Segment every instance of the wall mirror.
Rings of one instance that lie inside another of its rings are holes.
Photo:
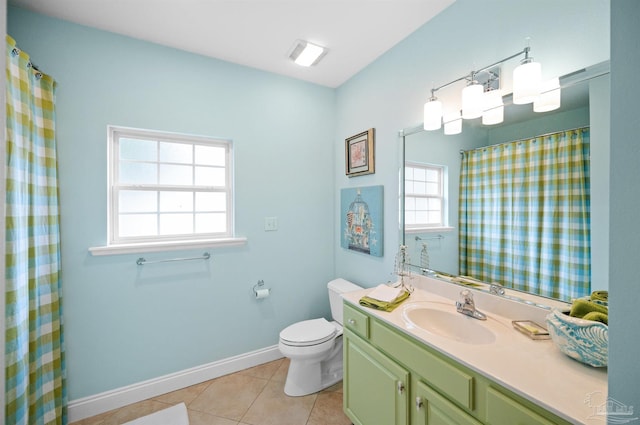
[[[560,77],[562,100],[560,108],[550,112],[534,113],[531,105],[514,105],[509,95],[504,97],[504,123],[490,126],[482,125],[480,119],[464,120],[462,133],[455,135],[444,135],[442,130],[424,131],[421,125],[400,130],[400,214],[401,244],[407,246],[409,261],[416,272],[438,276],[449,275],[460,276],[459,255],[459,191],[461,160],[461,152],[583,127],[589,127],[591,155],[589,163],[591,184],[589,189],[590,203],[590,282],[586,283],[591,291],[607,289],[608,263],[608,225],[609,135],[609,62],[605,61]],[[445,200],[443,225],[436,228],[412,227],[411,209],[405,203],[405,173],[412,173],[412,164],[441,166]],[[568,297],[556,296],[563,301],[569,301]],[[509,282],[498,282],[509,288]]]

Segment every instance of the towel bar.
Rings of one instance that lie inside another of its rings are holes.
[[[206,251],[202,256],[198,257],[194,257],[178,258],[160,260],[152,261],[147,261],[145,258],[141,257],[137,259],[136,264],[139,265],[151,264],[169,262],[181,261],[202,260],[207,260],[210,258],[210,254]]]

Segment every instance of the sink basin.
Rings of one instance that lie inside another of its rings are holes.
[[[470,317],[457,312],[453,306],[436,303],[426,303],[422,304],[410,304],[405,307],[403,313],[403,318],[407,324],[421,329],[429,333],[464,343],[477,345],[484,344],[489,344],[495,341],[496,337],[495,333],[479,320]]]

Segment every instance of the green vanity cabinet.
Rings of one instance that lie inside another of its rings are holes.
[[[344,363],[345,367],[344,380],[344,409],[347,415],[355,425],[385,424],[408,425],[409,414],[408,409],[408,396],[409,374],[407,370],[363,341],[350,331],[346,330],[344,340]]]
[[[569,423],[520,396],[504,388],[483,375],[471,370],[402,331],[393,327],[356,306],[344,303],[344,411],[355,425],[557,425]]]
[[[448,400],[428,385],[418,379],[412,385],[414,397],[414,413],[412,415],[412,423],[423,425],[483,425],[481,423]]]

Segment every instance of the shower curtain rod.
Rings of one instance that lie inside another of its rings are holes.
[[[535,136],[518,139],[512,141],[502,142],[491,145],[484,146],[472,149],[464,150],[459,151],[462,156],[466,152],[468,152],[490,148],[493,148],[513,143],[518,143],[527,140],[543,137],[549,136],[555,134],[583,129],[590,128],[590,124],[585,126],[582,126],[574,128],[569,129],[550,132]]]

